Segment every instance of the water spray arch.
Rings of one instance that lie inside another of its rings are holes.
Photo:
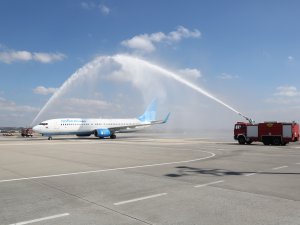
[[[151,79],[151,76],[143,76],[145,70],[153,71],[158,76],[162,76],[177,82],[199,93],[220,104],[235,113],[248,120],[250,119],[229,105],[214,96],[202,88],[201,88],[192,82],[185,79],[176,73],[143,59],[133,56],[121,54],[118,54],[113,56],[101,56],[96,58],[79,69],[66,80],[58,90],[51,97],[36,116],[32,122],[32,125],[35,125],[43,114],[52,104],[66,92],[79,82],[89,78],[90,77],[95,77],[107,74],[111,77],[106,77],[106,79],[122,79],[130,82],[134,85],[142,85],[141,90],[145,90],[147,87],[147,79]],[[164,96],[163,90],[160,94],[160,96]],[[159,86],[160,85],[157,81],[155,85]],[[157,91],[161,90],[159,87]]]

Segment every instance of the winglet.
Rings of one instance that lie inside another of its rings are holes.
[[[162,123],[167,123],[169,119],[169,117],[171,113],[169,112],[166,117],[163,121]]]

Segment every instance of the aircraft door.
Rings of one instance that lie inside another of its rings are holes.
[[[55,121],[54,126],[54,130],[58,130],[60,126],[60,125],[59,121]]]

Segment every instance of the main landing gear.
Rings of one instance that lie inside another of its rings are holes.
[[[116,139],[116,135],[114,134],[113,134],[109,137],[112,139]]]
[[[52,136],[50,136],[49,135],[48,140],[52,140]]]

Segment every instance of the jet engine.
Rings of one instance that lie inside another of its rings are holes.
[[[95,137],[103,138],[106,137],[110,137],[112,134],[110,130],[108,129],[96,129],[94,132]]]

